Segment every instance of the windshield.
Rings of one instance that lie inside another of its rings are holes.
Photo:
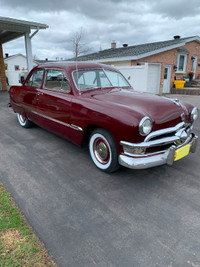
[[[120,73],[113,71],[101,69],[86,69],[82,70],[77,70],[73,72],[73,78],[77,88],[80,91],[84,91],[92,89],[100,88],[117,87],[130,87],[130,85],[126,80]]]

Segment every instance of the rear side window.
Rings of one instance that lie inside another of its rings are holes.
[[[70,87],[69,82],[66,77],[65,73],[61,70],[47,70],[46,72],[46,76],[44,86],[44,88],[49,89],[61,91],[70,92],[71,91]]]
[[[33,72],[26,82],[26,86],[37,87],[41,87],[42,81],[44,70],[37,70]]]

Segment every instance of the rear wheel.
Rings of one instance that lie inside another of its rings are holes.
[[[100,169],[105,172],[111,173],[112,172],[116,171],[119,167],[118,158],[118,154],[116,145],[115,141],[113,137],[107,130],[99,128],[92,132],[89,142],[89,147],[90,155],[95,165]]]
[[[21,114],[17,113],[18,122],[19,122],[22,127],[28,128],[32,126],[32,122],[31,121],[27,119],[27,117]]]

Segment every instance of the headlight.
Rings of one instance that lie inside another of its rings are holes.
[[[192,122],[196,120],[198,117],[198,109],[195,107],[194,107],[191,113],[191,120]]]
[[[152,128],[152,122],[150,118],[149,117],[145,117],[140,121],[139,126],[139,131],[142,136],[146,136],[147,135],[151,132]]]

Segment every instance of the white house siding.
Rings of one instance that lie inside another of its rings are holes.
[[[155,94],[159,94],[160,92],[160,85],[161,69],[161,64],[148,63],[148,71],[147,82],[148,80],[147,87],[147,92]]]
[[[160,64],[153,64],[145,63],[143,64],[138,66],[122,67],[118,67],[116,66],[129,82],[131,85],[136,91],[147,92],[155,94],[159,94],[160,88],[160,71],[161,67]]]
[[[141,66],[120,67],[115,67],[120,70],[120,71],[129,82],[131,85],[135,90],[144,92],[147,91],[147,71],[148,69],[146,65],[143,65]]]
[[[8,79],[9,85],[20,85],[20,76],[27,73],[27,62],[26,57],[20,54],[18,55],[12,56],[4,59],[4,63],[8,65],[7,66],[6,75]],[[15,70],[15,66],[19,66],[19,70]],[[34,65],[36,66],[36,64],[34,61],[33,64]]]

